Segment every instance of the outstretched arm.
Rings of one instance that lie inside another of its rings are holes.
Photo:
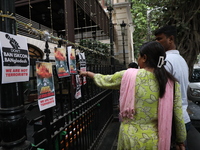
[[[96,85],[102,88],[109,89],[119,89],[121,84],[121,80],[123,75],[125,71],[124,69],[124,71],[120,71],[115,73],[111,75],[105,75],[97,73],[95,73],[88,71],[79,71],[79,75],[85,76],[89,77],[93,79]]]
[[[83,71],[79,70],[79,75],[84,76],[86,76],[93,79],[95,75],[95,73],[88,71]]]

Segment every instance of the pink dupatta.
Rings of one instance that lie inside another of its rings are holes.
[[[158,133],[159,139],[158,146],[158,150],[168,150],[170,149],[171,139],[172,122],[173,108],[174,89],[173,82],[168,80],[167,85],[166,83],[166,88],[165,93],[163,97],[159,99],[158,116]]]
[[[158,145],[158,150],[168,150],[170,149],[171,137],[172,117],[173,107],[173,85],[171,81],[168,81],[166,85],[166,89],[165,93],[163,97],[159,99],[158,114],[158,138],[159,136]],[[128,118],[133,119],[135,111],[134,112],[135,104],[135,82],[138,69],[135,69],[131,68],[126,70],[122,78],[120,90],[120,99],[119,97],[120,105],[120,112],[119,117],[123,122],[123,118]]]
[[[136,77],[138,70],[139,69],[130,68],[128,69],[127,69],[123,75],[121,83],[120,92],[120,99],[119,97],[120,105],[120,119],[127,118],[133,119],[134,110],[135,100],[135,83]]]

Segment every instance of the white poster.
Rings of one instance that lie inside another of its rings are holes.
[[[79,56],[80,68],[81,71],[86,71],[86,64],[85,53],[79,53]],[[83,83],[85,86],[86,82],[86,78],[84,75],[83,79]]]
[[[29,56],[27,44],[27,39],[21,36],[18,36],[10,34],[4,32],[0,32],[0,44],[1,42],[0,48],[1,52],[2,68],[2,84],[8,83],[19,82],[29,81],[29,65],[30,61],[29,60]]]
[[[75,99],[77,99],[81,98],[81,85],[80,82],[81,84],[80,80],[80,76],[79,75],[75,75],[76,77],[76,88]]]

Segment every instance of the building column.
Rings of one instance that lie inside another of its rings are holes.
[[[75,43],[75,36],[74,27],[75,29],[74,24],[74,0],[64,0],[64,7],[65,11],[64,9],[65,14],[64,12],[65,16],[65,34],[66,36],[68,41]]]

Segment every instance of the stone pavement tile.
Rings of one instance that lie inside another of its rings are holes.
[[[187,139],[188,146],[189,150],[200,150],[200,134],[193,125],[192,125],[188,134]]]
[[[117,150],[117,145],[118,137],[117,135],[112,146],[111,150]]]
[[[113,145],[116,141],[115,142],[117,135],[118,137],[120,123],[118,122],[113,121],[113,122],[110,123],[105,131],[105,132],[97,149],[98,150],[116,150],[114,149],[113,149]]]

